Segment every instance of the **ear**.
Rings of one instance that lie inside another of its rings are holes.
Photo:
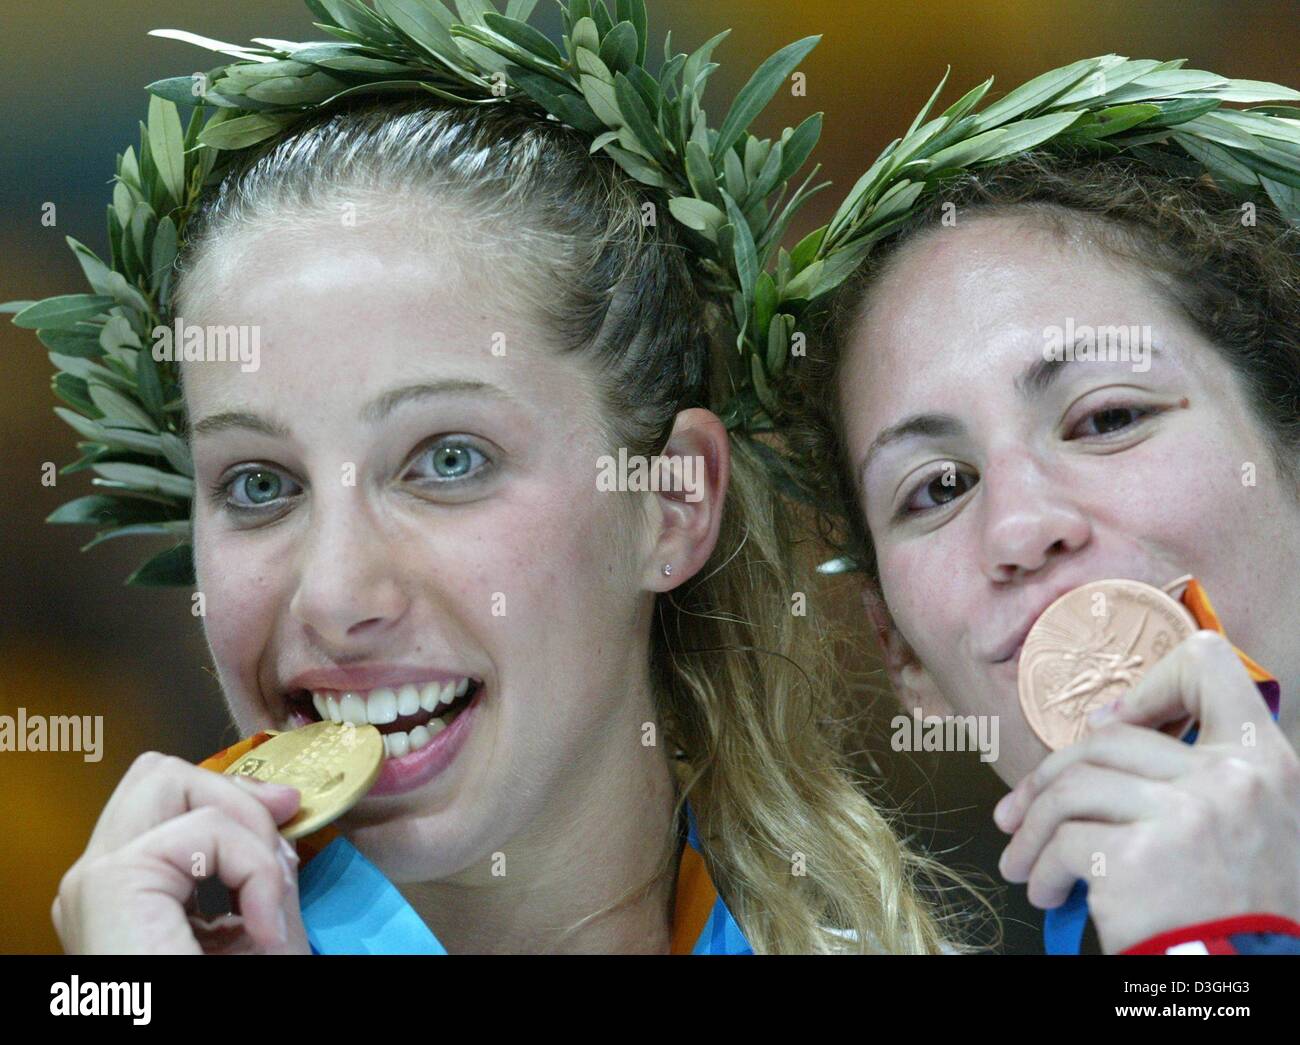
[[[713,412],[699,407],[678,412],[668,443],[655,463],[660,489],[654,494],[659,510],[659,527],[652,552],[646,566],[646,588],[658,591],[670,590],[697,573],[710,558],[717,541],[730,474],[730,444],[726,428]],[[665,564],[672,569],[666,576],[663,571]]]
[[[872,583],[864,587],[862,594],[866,614],[876,635],[885,669],[900,703],[907,709],[920,708],[923,715],[949,716],[955,713],[926,668],[921,663],[895,624],[881,593]]]

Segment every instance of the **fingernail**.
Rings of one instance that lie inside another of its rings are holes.
[[[296,886],[297,876],[296,868],[298,861],[297,855],[287,841],[282,836],[280,840],[280,850],[277,855],[281,864],[286,887],[292,890]]]

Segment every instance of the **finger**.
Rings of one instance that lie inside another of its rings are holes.
[[[1043,849],[1034,865],[1027,882],[1027,898],[1033,906],[1045,910],[1060,906],[1067,900],[1076,880],[1089,881],[1105,873],[1105,853],[1128,827],[1082,821],[1068,821],[1060,826],[1047,846]]]
[[[248,935],[243,918],[239,915],[227,913],[210,920],[195,916],[189,916],[191,931],[205,955],[226,955],[256,953],[257,948]]]
[[[230,912],[217,915],[210,919],[198,914],[189,914],[188,919],[197,936],[209,934],[216,935],[243,929],[243,918],[239,915]]]
[[[1084,763],[1105,767],[1150,780],[1171,780],[1190,772],[1195,766],[1197,756],[1192,747],[1155,730],[1125,723],[1111,722],[1074,744],[1051,753],[1027,776],[1021,779],[995,807],[993,820],[1004,832],[1011,833],[1019,828],[1026,812],[1040,794],[1069,768]]]
[[[287,936],[283,905],[286,892],[293,888],[292,872],[281,855],[278,833],[272,843],[214,806],[202,806],[159,824],[116,853],[117,857],[156,871],[153,875],[144,874],[144,886],[172,897],[179,905],[184,903],[195,886],[194,866],[200,866],[210,875],[216,875],[237,898],[238,909],[251,936],[266,948],[283,944]]]
[[[191,925],[205,954],[239,954],[254,953],[277,954],[299,954],[310,953],[310,944],[302,917],[297,872],[299,859],[291,843],[281,838],[280,849],[291,872],[287,878],[288,884],[280,904],[288,930],[285,943],[266,946],[256,946],[245,930],[238,894],[231,894],[231,911],[211,920],[190,917]]]
[[[197,767],[181,759],[151,752],[138,758],[115,790],[97,824],[85,853],[92,857],[114,851],[162,822],[204,806],[214,806],[252,831],[263,836],[270,845],[278,833],[276,825],[293,816],[301,802],[297,789],[262,783],[254,784],[243,778],[230,777]]]
[[[1236,741],[1244,724],[1253,722],[1260,733],[1271,731],[1273,724],[1266,705],[1260,698],[1259,692],[1230,643],[1219,633],[1203,630],[1190,636],[1156,664],[1134,688],[1121,697],[1113,712],[1116,720],[1156,727],[1191,716],[1200,722],[1198,742]]]
[[[1117,824],[1155,816],[1167,798],[1169,784],[1149,780],[1111,768],[1085,763],[1076,763],[1036,797],[999,860],[999,869],[1005,879],[1011,882],[1026,882],[1038,858],[1063,823],[1074,820],[1098,821]]]
[[[286,889],[281,902],[281,906],[287,927],[287,935],[284,943],[270,946],[266,953],[279,954],[299,954],[310,953],[310,944],[302,917],[298,877],[298,858],[292,844],[282,839],[281,841],[290,870]]]

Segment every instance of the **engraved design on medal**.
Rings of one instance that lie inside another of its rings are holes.
[[[1075,742],[1088,733],[1087,715],[1139,683],[1147,670],[1196,628],[1189,615],[1170,597],[1153,587],[1135,581],[1115,580],[1087,584],[1060,597],[1041,614],[1026,638],[1019,664],[1019,686],[1022,708],[1033,731],[1053,750]]]
[[[1141,666],[1143,658],[1132,653],[1146,625],[1148,614],[1144,614],[1121,650],[1119,635],[1103,621],[1096,621],[1094,633],[1082,645],[1053,651],[1067,669],[1075,672],[1065,684],[1048,694],[1040,706],[1045,709],[1061,706],[1057,713],[1075,721],[1075,733],[1077,738],[1078,724],[1091,709],[1106,701],[1107,691],[1118,684],[1127,687],[1135,684],[1141,676],[1135,669]]]
[[[269,775],[268,763],[265,759],[253,758],[244,758],[231,770],[231,775],[257,778],[265,781]]]
[[[297,788],[301,793],[300,809],[294,818],[279,828],[284,837],[294,839],[316,830],[338,817],[364,796],[378,774],[382,763],[384,748],[381,735],[373,725],[357,726],[351,723],[316,722],[275,736],[258,747],[256,756],[248,753],[225,771],[231,775],[244,776]]]
[[[305,792],[313,792],[317,798],[326,794],[344,780],[344,773],[331,771],[338,749],[344,749],[351,746],[340,742],[345,735],[355,736],[355,726],[352,730],[334,731],[322,733],[293,758],[283,766],[277,775],[278,781],[298,788]]]

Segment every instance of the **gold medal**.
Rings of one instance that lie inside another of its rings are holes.
[[[365,796],[379,774],[384,755],[383,735],[372,725],[321,721],[273,736],[240,757],[224,771],[227,775],[251,777],[262,781],[291,786],[301,791],[301,805],[298,813],[279,829],[287,840],[295,840],[318,830],[342,815]]]
[[[1021,706],[1033,731],[1053,751],[1078,741],[1090,731],[1086,719],[1089,712],[1112,701],[1137,684],[1150,668],[1199,627],[1190,612],[1163,590],[1141,582],[1113,578],[1087,584],[1066,593],[1046,608],[1027,635],[1018,663],[1018,683]],[[1183,736],[1193,723],[1187,719],[1165,730],[1175,736]],[[1170,589],[1189,578],[1180,578]]]

